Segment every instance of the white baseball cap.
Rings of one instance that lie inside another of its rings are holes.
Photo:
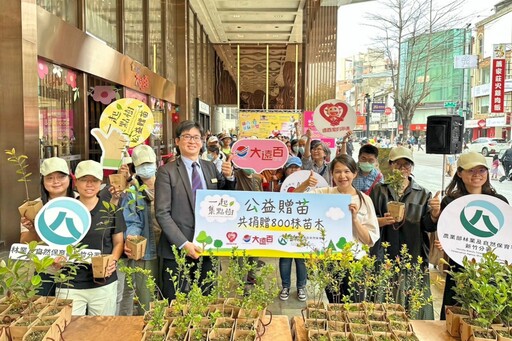
[[[103,181],[103,168],[101,164],[95,161],[91,160],[87,160],[85,161],[81,161],[77,166],[75,172],[75,177],[78,179],[82,177],[90,175],[91,176],[93,176],[101,181]]]
[[[144,163],[152,163],[156,162],[156,156],[154,150],[150,146],[142,144],[135,147],[132,152],[132,158],[134,166],[138,166]]]
[[[40,170],[41,175],[46,176],[54,172],[60,172],[65,174],[68,175],[70,174],[69,168],[66,161],[65,160],[58,157],[53,157],[44,160],[41,165]]]

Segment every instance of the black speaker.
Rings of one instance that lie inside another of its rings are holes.
[[[463,144],[464,119],[460,116],[444,115],[427,116],[426,143],[426,154],[456,154],[461,153]]]

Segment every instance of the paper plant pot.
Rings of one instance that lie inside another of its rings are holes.
[[[394,221],[400,222],[404,219],[405,209],[405,203],[393,201],[391,201],[387,203],[387,205],[388,213],[396,220]]]
[[[125,190],[127,186],[127,182],[126,177],[122,174],[111,174],[110,176],[109,174],[109,179],[110,185],[114,187],[117,191],[123,191]]]
[[[93,277],[96,278],[105,278],[106,270],[108,266],[113,260],[113,256],[110,254],[107,255],[95,256],[92,259]]]
[[[18,208],[19,211],[21,216],[26,218],[32,221],[34,221],[35,218],[40,209],[43,207],[43,203],[39,200],[34,200],[36,201],[27,201],[20,206]]]
[[[460,330],[461,318],[466,317],[470,317],[464,313],[460,307],[446,306],[446,329],[449,334],[454,337],[460,337]]]
[[[131,254],[130,258],[136,260],[140,260],[144,256],[146,248],[147,242],[146,238],[137,235],[136,239],[127,239],[125,243],[127,247],[131,250]]]
[[[30,338],[29,338],[31,333],[39,333],[42,335],[44,335],[42,339],[43,340],[47,340],[47,337],[51,328],[50,326],[33,326],[35,327],[31,327],[23,337],[22,339],[23,341],[30,340]]]

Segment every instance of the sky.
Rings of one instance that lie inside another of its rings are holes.
[[[377,11],[385,9],[380,0],[376,0],[355,4],[340,6],[338,13],[338,52],[337,54],[340,58],[353,56],[359,52],[364,52],[372,44],[371,37],[375,32],[374,28],[364,25],[366,18],[366,13],[372,11]],[[464,15],[471,16],[473,24],[493,14],[493,5],[502,0],[464,0]],[[441,2],[446,2],[450,0],[438,0]]]

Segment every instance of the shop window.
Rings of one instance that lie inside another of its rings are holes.
[[[117,42],[117,19],[116,10],[117,12],[116,0],[89,0],[85,2],[86,6],[85,8],[86,16],[86,32],[91,35],[105,42],[106,44],[114,49],[118,49]]]
[[[38,59],[38,74],[39,78],[38,89],[39,127],[40,153],[40,158],[46,158],[54,156],[62,157],[70,161],[77,161],[81,160],[80,151],[83,145],[83,124],[79,110],[79,105],[80,99],[78,95],[77,79],[78,73],[74,71],[48,62],[42,59]]]
[[[176,74],[177,74],[176,47],[176,42],[177,38],[176,33],[176,6],[174,1],[167,1],[166,24],[166,33],[167,37],[166,46],[166,74],[165,78],[176,84],[177,80]]]
[[[149,0],[149,57],[149,68],[154,72],[163,76],[163,61],[162,59],[163,55],[162,40],[163,42],[162,31],[162,20],[161,16],[162,10],[162,0]]]
[[[124,0],[124,18],[125,22],[124,29],[125,30],[124,35],[125,54],[145,65],[144,54],[144,32],[143,9],[143,2],[139,0]]]
[[[59,17],[73,26],[77,26],[77,0],[37,0],[37,5],[41,7],[47,11]]]

